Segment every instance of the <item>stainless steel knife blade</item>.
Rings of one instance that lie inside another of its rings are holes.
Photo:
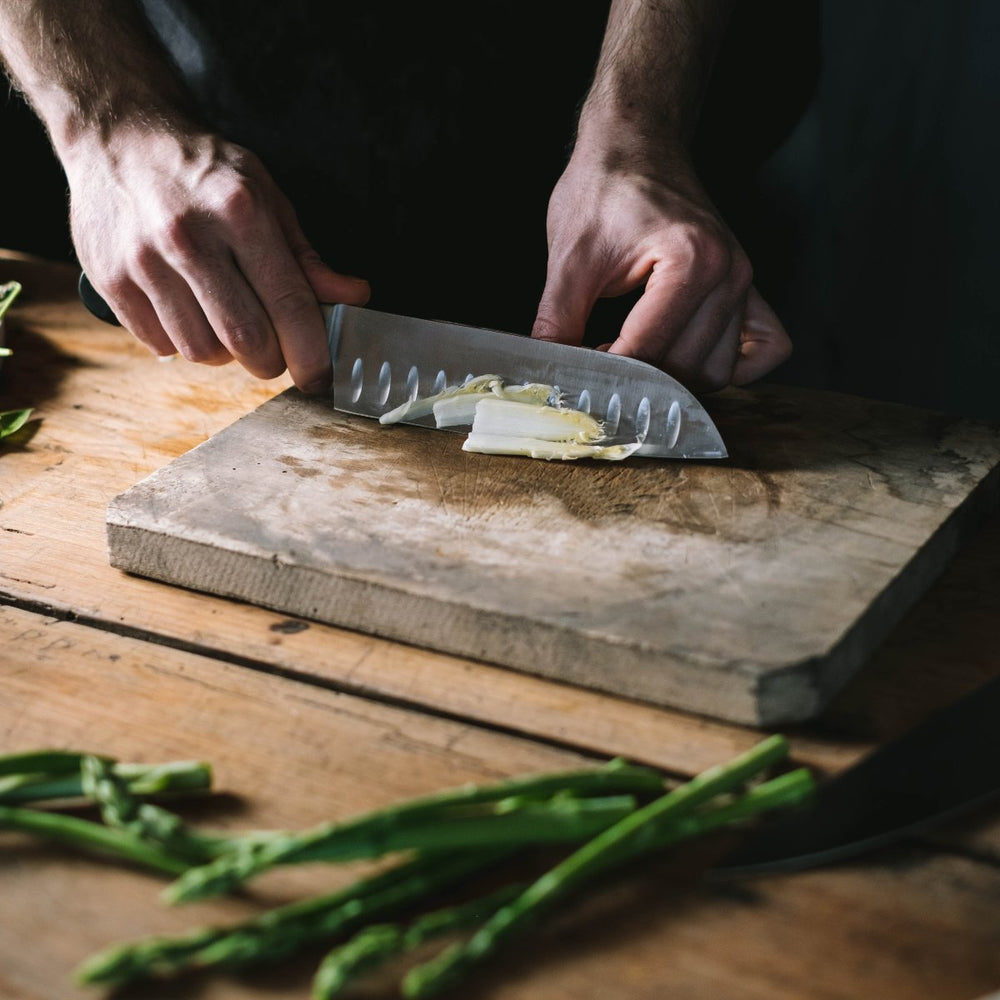
[[[820,784],[811,805],[759,826],[746,840],[712,869],[712,879],[810,868],[850,858],[947,821],[1000,797],[1000,676],[938,712],[829,782]]]
[[[494,374],[511,383],[537,382],[555,386],[565,395],[566,403],[604,420],[607,437],[619,440],[644,440],[638,455],[680,459],[722,459],[728,454],[714,422],[696,397],[677,381],[645,362],[580,347],[543,342],[525,336],[450,323],[405,317],[339,303],[327,311],[327,330],[334,370],[334,407],[347,412],[375,418],[409,399],[429,395],[472,376]],[[426,417],[408,421],[421,426],[433,426],[433,418]]]

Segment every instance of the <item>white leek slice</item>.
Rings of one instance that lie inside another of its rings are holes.
[[[432,406],[437,428],[472,425],[477,407],[483,398],[483,393],[470,393],[469,392],[438,399]],[[547,405],[559,399],[562,395],[552,386],[540,383],[506,386],[498,379],[489,383],[489,391],[498,398],[512,402],[539,405]]]
[[[555,387],[540,383],[530,383],[526,384],[505,386],[501,384],[495,385],[492,390],[494,394],[503,399],[519,402],[541,404],[558,405],[562,398],[562,393]]]
[[[483,375],[471,379],[461,385],[448,387],[438,393],[408,401],[379,417],[380,423],[384,425],[393,424],[405,419],[414,419],[432,414],[436,402],[464,394],[479,394],[490,393],[494,384],[502,384],[502,379],[495,375]]]
[[[484,434],[473,431],[463,442],[463,451],[497,455],[523,456],[536,459],[569,461],[584,458],[607,460],[623,460],[636,452],[642,446],[640,441],[621,444],[604,445],[565,441],[551,441],[530,437],[495,434]]]
[[[598,443],[604,436],[603,425],[591,415],[578,410],[486,397],[478,401],[472,428],[473,433],[550,441],[574,442],[584,444]]]
[[[433,405],[433,412],[437,429],[456,426],[472,426],[477,405],[482,401],[481,394],[466,393],[437,400]]]

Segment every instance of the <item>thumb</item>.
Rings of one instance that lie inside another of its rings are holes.
[[[589,289],[582,287],[579,276],[574,280],[569,280],[569,269],[552,267],[551,261],[546,281],[532,328],[531,336],[535,339],[577,345],[582,343],[588,318],[596,298]]]
[[[273,191],[278,221],[290,249],[319,302],[333,304],[340,303],[362,306],[368,302],[371,294],[370,286],[366,280],[341,274],[328,267],[311,244],[300,226],[292,204],[280,190],[273,186]]]
[[[328,267],[310,246],[297,252],[296,256],[304,274],[320,303],[342,303],[351,305],[362,306],[369,301],[371,294],[369,283],[364,279],[339,273]]]
[[[739,354],[731,380],[733,385],[743,385],[759,379],[790,357],[792,350],[792,343],[781,321],[755,288],[751,286],[747,296],[743,326],[741,331]]]

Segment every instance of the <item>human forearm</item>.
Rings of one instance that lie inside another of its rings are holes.
[[[685,146],[693,134],[716,53],[727,24],[734,0],[613,0],[593,83],[580,113],[578,146],[614,143],[624,155],[637,146],[656,148],[661,154],[678,145]]]
[[[607,349],[655,364],[694,388],[709,390],[758,378],[786,358],[791,345],[781,323],[752,286],[751,263],[705,191],[691,158],[690,146],[717,51],[726,27],[733,0],[614,0],[593,82],[582,107],[573,154],[550,199],[547,221],[549,253],[546,281],[532,333],[537,338],[580,344],[596,300],[644,290]]]
[[[92,283],[127,329],[158,355],[179,353],[195,363],[222,364],[236,358],[252,374],[269,379],[288,369],[300,388],[323,392],[330,382],[330,359],[318,300],[362,304],[368,297],[367,282],[337,274],[323,264],[301,231],[291,204],[254,153],[205,128],[189,110],[187,93],[131,0],[0,0],[0,52],[16,85],[22,89],[46,127],[69,183],[71,228],[78,257]]]
[[[126,0],[94,0],[82,5],[78,0],[0,0],[0,56],[14,85],[22,91],[46,127],[57,154],[65,161],[82,142],[110,143],[117,132],[134,127],[159,126],[174,132],[192,127],[188,114],[188,98],[167,60],[149,36],[135,4]]]

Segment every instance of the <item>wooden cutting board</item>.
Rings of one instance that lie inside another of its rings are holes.
[[[115,499],[107,511],[111,564],[132,573],[641,700],[764,727],[807,719],[819,712],[942,569],[964,535],[998,500],[1000,429],[915,409],[828,393],[762,386],[717,394],[709,405],[732,456],[720,464],[631,459],[624,463],[560,463],[465,454],[461,435],[379,423],[335,412],[329,402],[287,390]]]

